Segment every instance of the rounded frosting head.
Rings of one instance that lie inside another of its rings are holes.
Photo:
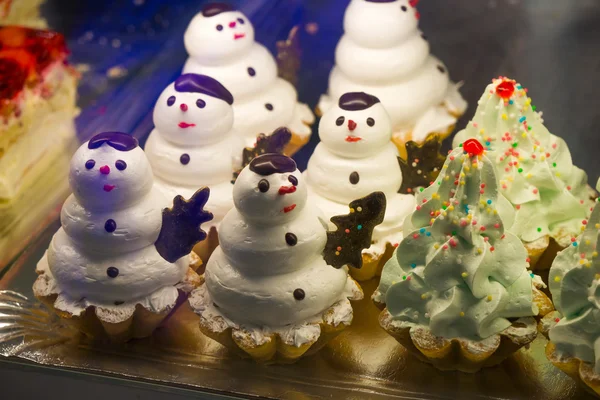
[[[96,135],[77,150],[71,160],[69,182],[74,195],[80,204],[86,209],[99,211],[103,210],[125,208],[138,201],[151,191],[153,183],[153,176],[151,168],[145,154],[139,146],[137,140],[130,135],[119,132],[105,132]]]
[[[416,9],[411,6],[408,0],[387,1],[361,0],[352,0],[346,11],[344,18],[344,32],[356,43],[368,48],[383,48],[394,47],[418,28],[418,21]]]
[[[392,134],[392,127],[390,118],[383,106],[376,97],[363,92],[350,92],[341,96],[337,105],[330,108],[322,117],[319,124],[319,136],[324,145],[332,152],[345,158],[361,158],[377,153],[390,142]]]
[[[184,74],[166,88],[161,94],[155,106],[153,116],[154,122],[158,131],[164,139],[179,145],[207,145],[222,140],[224,135],[228,134],[233,126],[234,118],[232,105],[233,98],[230,92],[216,80],[208,76],[195,74]]]
[[[304,207],[307,199],[307,189],[302,180],[302,176],[295,163],[291,158],[280,154],[266,154],[254,158],[247,167],[242,170],[234,185],[233,196],[235,207],[245,218],[259,224],[280,224],[293,220]]]
[[[205,6],[202,11],[195,16],[190,23],[184,35],[184,43],[188,54],[192,57],[209,63],[237,57],[237,56],[252,47],[254,40],[254,29],[249,19],[239,11],[234,10],[231,6],[220,3],[210,3]]]

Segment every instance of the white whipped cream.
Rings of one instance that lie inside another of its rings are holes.
[[[337,104],[324,114],[319,125],[319,134],[321,139],[309,161],[305,174],[310,196],[324,213],[328,221],[332,216],[347,214],[349,202],[380,190],[386,195],[387,205],[383,223],[375,227],[372,238],[373,247],[364,251],[378,255],[383,254],[387,243],[395,245],[402,239],[402,225],[406,216],[414,210],[415,204],[414,196],[397,193],[402,183],[402,176],[398,161],[398,151],[391,141],[391,120],[380,102],[360,110],[345,110]],[[335,229],[334,225],[330,222],[330,228]]]
[[[184,35],[185,46],[190,56],[183,69],[184,73],[199,73],[209,75],[220,81],[233,94],[235,101],[233,105],[235,114],[234,130],[237,136],[243,139],[245,146],[253,145],[257,135],[261,133],[269,134],[277,128],[284,126],[289,128],[293,133],[302,137],[308,137],[312,130],[306,125],[314,123],[314,116],[307,106],[297,101],[297,93],[293,86],[277,76],[277,66],[273,57],[265,47],[254,41],[254,30],[250,20],[239,11],[226,11],[206,18],[201,12],[193,18]]]
[[[360,0],[352,0],[345,13],[344,22],[345,33],[338,44],[335,55],[336,65],[330,74],[328,94],[321,97],[319,107],[322,112],[326,112],[344,92],[364,91],[378,97],[390,115],[394,131],[402,136],[412,131],[412,140],[423,141],[430,132],[445,132],[457,122],[455,115],[464,113],[467,105],[458,92],[458,86],[450,81],[447,70],[442,62],[430,54],[429,44],[419,29],[416,11],[407,0],[401,0],[383,3]]]
[[[72,158],[69,179],[73,193],[65,203],[61,215],[62,226],[54,236],[46,254],[38,265],[39,269],[46,272],[49,279],[55,280],[56,290],[60,295],[55,307],[62,309],[60,304],[90,303],[95,305],[112,306],[124,303],[141,302],[160,293],[169,294],[166,302],[170,303],[177,290],[173,287],[184,279],[189,263],[189,256],[184,256],[172,264],[161,257],[154,246],[162,225],[162,209],[167,202],[163,193],[153,186],[153,178],[149,163],[139,146],[126,151],[117,150],[106,143],[91,150],[86,143],[80,147]],[[71,306],[66,311],[74,311]]]
[[[247,167],[240,174],[234,186],[234,202],[236,207],[229,212],[222,221],[219,232],[220,246],[215,251],[208,262],[205,275],[206,282],[203,288],[197,290],[190,303],[204,319],[226,321],[222,328],[229,327],[250,331],[256,334],[255,341],[265,340],[272,333],[278,333],[282,338],[299,346],[318,337],[321,331],[314,326],[320,322],[345,323],[349,324],[352,318],[352,309],[347,299],[361,299],[362,294],[358,286],[349,276],[346,268],[336,269],[326,264],[322,255],[326,241],[326,226],[318,209],[311,203],[307,203],[307,189],[300,172],[296,168],[286,172],[263,175],[254,172]],[[258,187],[268,187],[268,191],[261,191]],[[333,307],[334,315],[326,314]]]

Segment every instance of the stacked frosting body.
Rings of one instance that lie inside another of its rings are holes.
[[[217,227],[225,215],[233,206],[232,189],[232,175],[235,168],[239,165],[243,147],[232,131],[234,117],[232,108],[233,98],[227,89],[214,79],[205,75],[184,74],[165,89],[159,98],[154,110],[154,118],[155,128],[150,135],[145,147],[145,151],[153,169],[156,185],[164,192],[169,200],[179,194],[188,199],[201,187],[210,187],[211,194],[206,207],[213,213],[214,217],[209,226]]]
[[[47,252],[38,265],[38,271],[53,279],[49,291],[59,294],[54,306],[58,309],[77,315],[91,305],[109,308],[122,305],[131,307],[142,303],[146,308],[161,311],[175,303],[178,295],[175,285],[184,280],[190,261],[188,256],[183,256],[172,262],[165,260],[154,247],[162,228],[162,211],[167,201],[163,193],[153,186],[153,175],[145,154],[137,145],[135,138],[121,133],[104,133],[96,136],[79,148],[72,158],[69,179],[73,194],[66,200],[61,213],[61,227],[54,236]]]
[[[447,339],[458,338],[481,340],[501,332],[512,325],[509,319],[535,315],[538,307],[533,304],[532,277],[528,271],[527,252],[518,238],[505,230],[504,222],[510,225],[511,209],[499,194],[493,163],[484,155],[466,154],[461,147],[451,152],[437,180],[418,195],[418,205],[410,219],[411,225],[395,254],[384,267],[380,285],[373,299],[385,304],[393,319],[404,327],[427,327],[433,335]]]
[[[193,18],[184,36],[185,46],[190,57],[184,67],[184,73],[200,73],[214,77],[230,91],[235,99],[234,109],[235,115],[234,129],[236,134],[244,140],[246,146],[253,145],[258,134],[271,132],[280,127],[286,127],[307,142],[311,132],[309,125],[315,120],[313,114],[305,104],[298,103],[296,90],[290,83],[278,77],[277,65],[274,58],[265,47],[254,41],[254,30],[250,20],[240,12],[225,4],[211,3]]]
[[[195,291],[190,302],[205,320],[224,320],[231,329],[251,331],[256,345],[264,344],[275,331],[288,344],[296,346],[314,342],[321,333],[319,324],[328,323],[334,325],[351,323],[353,312],[348,299],[360,298],[362,294],[359,287],[348,275],[347,268],[336,269],[327,265],[322,255],[327,240],[326,225],[315,206],[307,201],[307,188],[293,160],[281,155],[267,155],[255,158],[241,173],[234,186],[235,207],[224,218],[219,231],[220,244],[208,262],[205,274],[206,284]]]
[[[336,65],[330,73],[328,94],[322,97],[318,107],[325,113],[343,93],[363,90],[378,97],[390,115],[394,132],[401,137],[410,132],[412,140],[423,141],[429,133],[447,134],[467,107],[459,92],[457,85],[450,81],[447,70],[443,63],[429,53],[429,45],[425,37],[418,29],[418,13],[408,0],[387,1],[371,0],[352,0],[344,15],[344,34],[337,46],[335,56]]]
[[[558,254],[550,270],[549,285],[556,309],[563,315],[560,321],[550,330],[549,335],[551,341],[556,347],[556,352],[560,355],[577,358],[592,365],[595,374],[600,374],[600,263],[598,259],[598,248],[600,241],[600,208],[597,203],[591,216],[584,226],[583,234],[570,246]],[[600,191],[600,181],[596,188]]]
[[[364,251],[380,256],[385,250],[387,244],[397,245],[402,238],[402,225],[405,218],[415,207],[415,196],[398,194],[402,181],[402,174],[399,166],[397,149],[391,141],[392,132],[390,118],[377,98],[363,92],[347,93],[340,97],[339,102],[322,116],[319,126],[319,134],[321,139],[309,161],[305,175],[310,197],[324,213],[328,219],[335,215],[347,213],[347,205],[352,201],[375,191],[383,191],[387,200],[387,206],[383,223],[375,227],[372,238],[374,246]]]
[[[453,143],[455,147],[468,138],[476,138],[485,145],[490,158],[496,166],[500,184],[500,191],[513,205],[516,210],[515,222],[510,230],[526,243],[550,236],[556,239],[563,247],[569,244],[571,237],[579,234],[581,221],[587,217],[591,206],[586,173],[573,164],[569,150],[565,141],[549,132],[527,93],[526,89],[512,79],[499,78],[493,80],[479,100],[476,114],[465,129],[457,133]]]

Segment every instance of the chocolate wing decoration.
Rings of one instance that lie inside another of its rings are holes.
[[[255,157],[263,154],[274,153],[283,154],[284,149],[291,139],[292,135],[288,128],[280,127],[274,131],[271,135],[266,135],[262,133],[258,135],[254,147],[247,147],[243,149],[242,158],[242,163],[241,168],[233,173],[233,178],[232,183],[234,183],[242,169],[248,165]]]
[[[160,233],[155,245],[158,252],[165,260],[172,263],[191,252],[195,244],[207,238],[207,233],[202,229],[200,225],[213,219],[213,214],[203,209],[209,199],[210,189],[205,187],[198,190],[189,200],[185,200],[181,195],[176,196],[173,201],[173,208],[164,208],[162,216],[162,225]]]
[[[364,197],[350,202],[350,214],[332,217],[331,220],[337,228],[337,230],[327,232],[327,242],[323,254],[325,260],[327,264],[337,268],[347,265],[360,269],[362,266],[362,250],[370,247],[373,230],[377,225],[383,222],[386,208],[386,198],[383,192],[374,192]]]
[[[276,56],[279,74],[278,74],[281,78],[289,82],[294,86],[296,86],[301,63],[301,49],[299,41],[299,26],[294,26],[291,30],[286,40],[281,40],[276,43],[277,51],[277,56]]]
[[[431,135],[421,144],[412,141],[406,142],[407,160],[398,158],[403,177],[401,186],[398,192],[403,194],[414,193],[417,187],[428,187],[433,183],[439,174],[446,159],[440,152],[441,145],[441,141],[437,135]]]

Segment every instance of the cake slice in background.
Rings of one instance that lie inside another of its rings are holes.
[[[11,25],[25,26],[33,28],[46,28],[47,26],[46,21],[41,17],[39,7],[45,0],[0,0],[0,25],[4,26]]]
[[[66,61],[68,53],[63,35],[54,32],[20,27],[1,27],[0,32],[0,267],[23,247],[25,239],[54,206],[66,197],[68,187],[64,170],[74,149],[75,135],[74,118],[77,110],[75,104],[78,75]]]

